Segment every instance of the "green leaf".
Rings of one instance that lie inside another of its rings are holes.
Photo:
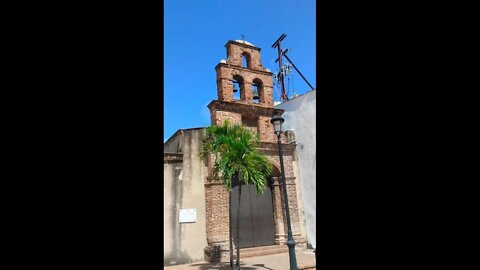
[[[209,127],[206,130],[200,155],[202,159],[206,160],[210,154],[214,156],[213,163],[214,161],[212,174],[215,179],[222,179],[225,186],[231,192],[233,178],[236,173],[238,173],[240,181],[249,185],[254,185],[257,193],[262,194],[267,185],[267,180],[271,173],[272,169],[271,165],[266,156],[259,152],[256,148],[260,142],[258,134],[251,133],[248,129],[243,126],[236,124],[231,125],[227,120],[221,126],[214,125]]]

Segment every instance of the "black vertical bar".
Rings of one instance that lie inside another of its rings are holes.
[[[233,187],[232,189],[229,193],[229,245],[230,265],[230,269],[233,270],[233,254],[232,235],[232,197],[232,193]]]
[[[277,138],[278,136],[278,143],[280,163],[281,169],[282,181],[282,185],[284,190],[283,195],[284,193],[284,206],[286,211],[286,215],[288,230],[288,236],[287,243],[286,241],[289,250],[290,270],[297,270],[297,264],[295,252],[295,243],[293,239],[291,225],[289,210],[287,190],[284,168],[282,151],[280,137],[281,133],[278,133]]]
[[[281,40],[279,40],[274,44],[276,44],[278,51],[278,55],[279,55],[278,59],[280,72],[280,79],[282,90],[281,98],[284,102],[287,101],[288,101],[288,97],[286,95],[285,91],[284,78],[284,74],[282,70],[282,55],[283,53],[281,49]]]

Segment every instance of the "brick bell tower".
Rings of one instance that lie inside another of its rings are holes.
[[[223,60],[215,67],[216,73],[218,100],[213,100],[208,106],[211,116],[211,125],[221,125],[227,118],[230,123],[242,124],[252,131],[258,133],[261,141],[260,151],[265,153],[274,166],[273,170],[271,190],[275,228],[271,228],[275,233],[275,244],[282,245],[287,241],[287,227],[283,202],[278,153],[277,139],[270,120],[274,112],[282,114],[284,110],[274,109],[273,100],[273,82],[272,77],[273,73],[261,65],[260,56],[261,49],[245,41],[239,40],[226,42],[227,60]],[[218,261],[228,259],[229,243],[228,204],[228,192],[222,183],[213,181],[211,174],[214,160],[210,157],[208,164],[208,176],[205,182],[206,204],[206,219],[207,241],[208,245],[205,249],[205,257],[207,261]],[[297,196],[293,171],[294,146],[286,143],[286,137],[282,134],[285,174],[287,186],[293,235],[297,245],[305,244],[305,239],[301,237],[298,210]],[[239,91],[239,99],[234,97],[235,90]]]
[[[208,106],[210,110],[212,124],[222,124],[225,119],[229,119],[230,123],[236,123],[243,124],[255,132],[259,132],[261,141],[277,142],[270,120],[274,111],[273,104],[273,86],[272,73],[261,65],[260,58],[260,49],[247,42],[237,41],[228,41],[225,46],[227,49],[227,60],[218,64],[215,68],[216,72],[217,88],[218,99],[211,102]],[[240,99],[234,99],[234,82],[236,82],[236,88],[240,93]],[[254,89],[256,91],[258,99],[254,101]],[[242,68],[242,57],[247,66]]]

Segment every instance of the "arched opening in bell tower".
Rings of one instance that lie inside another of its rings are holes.
[[[259,103],[264,102],[264,91],[263,82],[259,79],[257,78],[253,80],[252,86],[253,102],[255,103]]]
[[[251,59],[250,54],[246,53],[245,51],[243,54],[242,52],[242,67],[245,68],[251,68]]]
[[[242,76],[238,75],[234,75],[233,78],[232,83],[233,81],[233,99],[236,100],[240,100],[243,95],[242,93],[244,93],[245,89],[244,84],[244,80]]]

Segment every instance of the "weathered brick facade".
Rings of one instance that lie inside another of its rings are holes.
[[[262,66],[260,62],[260,48],[255,47],[247,44],[235,41],[229,41],[226,45],[228,59],[227,57],[226,63],[220,63],[215,67],[217,76],[217,87],[218,99],[221,101],[233,101],[233,83],[234,77],[240,77],[243,81],[240,91],[241,100],[236,101],[247,104],[252,103],[253,98],[252,89],[252,84],[257,83],[261,85],[259,89],[259,104],[268,107],[273,107],[273,88],[272,73]],[[242,67],[242,56],[245,56],[247,60],[247,67]]]
[[[275,223],[275,243],[279,245],[285,243],[287,239],[287,227],[283,200],[278,153],[277,139],[270,121],[274,110],[282,114],[283,110],[275,110],[273,106],[273,88],[272,73],[261,65],[260,56],[260,49],[250,44],[239,41],[228,41],[226,45],[228,59],[223,63],[219,63],[215,68],[217,76],[217,88],[218,100],[214,100],[207,106],[210,110],[212,124],[222,124],[227,119],[232,123],[240,123],[252,130],[259,133],[261,141],[260,150],[267,155],[274,166],[273,180],[272,199]],[[212,160],[211,156],[208,163],[209,175],[205,180],[207,236],[208,247],[205,248],[205,255],[207,260],[216,261],[228,256],[229,247],[228,200],[228,193],[225,187],[220,183],[214,182],[211,176]],[[296,243],[301,245],[306,242],[301,236],[295,180],[293,169],[294,147],[286,143],[288,138],[282,135],[285,174],[287,187],[293,235]],[[240,99],[235,101],[233,93],[233,79],[242,82],[240,86]],[[258,85],[259,103],[253,101],[252,87],[254,83]],[[242,57],[246,57],[247,67],[242,67]]]

